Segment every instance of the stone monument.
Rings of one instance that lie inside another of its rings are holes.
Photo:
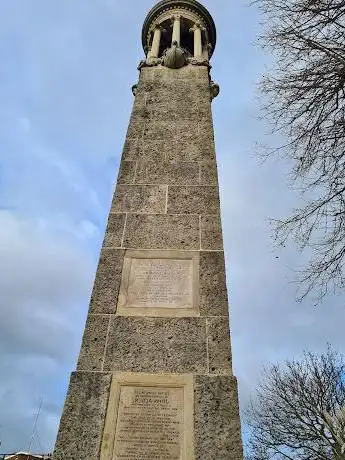
[[[216,29],[210,13],[196,0],[163,0],[156,4],[148,14],[144,22],[142,40],[146,56],[139,64],[140,75],[138,84],[132,88],[135,99],[122,157],[120,169],[90,303],[90,307],[76,372],[72,375],[53,456],[54,460],[241,460],[242,449],[236,378],[232,375],[227,295],[211,102],[219,93],[219,87],[210,78],[210,59],[216,46]]]

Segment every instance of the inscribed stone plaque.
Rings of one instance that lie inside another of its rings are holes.
[[[117,314],[131,316],[198,316],[199,257],[197,253],[178,251],[127,251],[125,258]]]
[[[193,447],[193,377],[189,376],[134,374],[117,374],[113,378],[101,453],[101,460],[194,460]]]

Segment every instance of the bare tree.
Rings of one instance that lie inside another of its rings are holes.
[[[343,357],[329,347],[326,352],[318,355],[306,351],[303,359],[299,361],[288,361],[283,365],[275,365],[265,371],[263,379],[258,388],[255,399],[251,402],[246,414],[247,422],[251,432],[247,447],[247,460],[345,460],[345,363]]]
[[[310,260],[300,275],[300,300],[313,291],[320,302],[327,293],[345,288],[344,264],[345,260],[345,48],[345,0],[258,0],[254,2],[261,12],[266,27],[261,39],[263,46],[275,56],[275,67],[263,79],[261,87],[264,98],[263,116],[272,120],[273,132],[282,135],[286,142],[278,148],[272,148],[267,153],[290,158],[292,162],[292,180],[302,196],[302,205],[293,211],[292,215],[276,222],[275,239],[283,246],[290,237],[297,242],[299,249],[310,251]]]

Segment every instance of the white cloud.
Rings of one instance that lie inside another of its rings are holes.
[[[94,265],[82,249],[74,240],[44,227],[33,220],[24,220],[4,210],[0,215],[0,365],[1,372],[0,387],[0,426],[3,426],[3,447],[12,448],[24,448],[32,425],[32,418],[40,396],[46,398],[40,421],[42,442],[48,443],[47,448],[51,446],[56,432],[59,411],[57,407],[57,399],[61,405],[62,397],[50,388],[52,380],[61,381],[61,376],[65,379],[73,365],[79,346],[89,292],[91,286]],[[55,406],[55,411],[47,410],[48,405]]]

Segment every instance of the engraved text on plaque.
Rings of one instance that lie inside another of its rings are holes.
[[[146,316],[198,316],[198,299],[199,265],[198,254],[178,251],[155,252],[145,251],[127,251],[125,258],[117,313],[121,315]]]
[[[145,259],[132,259],[130,273],[128,291],[128,304],[133,306],[154,307],[179,308],[192,307],[192,292],[193,260]]]
[[[113,375],[108,404],[102,442],[100,460],[195,460],[194,451],[194,380],[192,375],[188,375],[129,373],[119,373]]]
[[[125,386],[121,388],[115,439],[115,451],[114,460],[181,460],[183,446],[183,402],[184,392],[183,388],[165,388]]]

